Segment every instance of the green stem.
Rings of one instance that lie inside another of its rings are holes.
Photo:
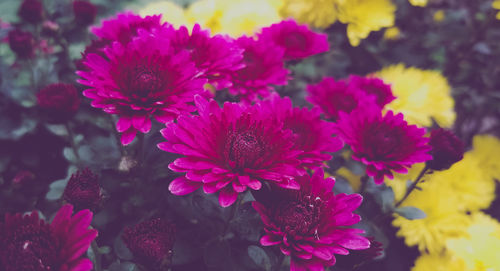
[[[417,178],[415,180],[407,190],[405,194],[402,199],[398,201],[395,205],[395,208],[398,208],[407,198],[416,187],[417,189],[417,186],[419,182],[425,174],[428,169],[428,168],[426,165],[419,174]]]
[[[284,261],[285,257],[285,255],[279,251],[279,257],[277,263],[273,269],[271,270],[276,271],[280,271]]]
[[[69,122],[67,122],[64,124],[68,134],[68,139],[70,142],[71,147],[74,153],[76,159],[76,163],[77,167],[80,167],[81,163],[81,157],[79,156],[78,149],[75,142],[75,136],[73,131]]]
[[[101,255],[99,251],[99,248],[96,241],[94,239],[91,243],[91,247],[94,253],[95,257],[94,270],[97,271],[102,271],[101,262]]]

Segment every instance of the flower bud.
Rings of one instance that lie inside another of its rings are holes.
[[[451,167],[455,163],[462,159],[465,151],[463,142],[450,131],[440,128],[431,132],[429,144],[432,148],[431,152],[430,152],[433,157],[432,160],[427,161],[427,165],[429,169],[436,170],[445,170]]]
[[[101,206],[102,198],[102,193],[101,188],[98,182],[98,176],[94,174],[88,169],[78,171],[72,175],[64,191],[62,198],[65,202],[67,202],[71,204],[78,210],[88,209],[94,211]]]
[[[30,32],[26,32],[19,29],[14,29],[9,32],[8,37],[9,46],[14,53],[20,58],[31,58],[34,54],[34,40],[33,36]]]
[[[70,84],[56,83],[57,84],[52,84],[42,89],[37,95],[38,104],[41,109],[46,113],[50,121],[55,122],[64,122],[72,118],[77,111],[79,107],[80,103],[80,99],[77,91],[75,87]]]
[[[25,21],[35,24],[41,22],[43,19],[43,6],[41,1],[39,0],[24,0],[20,7],[18,11],[18,15]]]
[[[88,1],[78,0],[77,0],[73,2],[73,9],[76,23],[86,26],[92,24],[94,21],[97,13],[97,9],[95,5]]]
[[[172,254],[173,256],[172,249],[175,239],[175,234],[176,230],[174,225],[165,219],[159,218],[148,220],[134,226],[125,228],[122,237],[124,242],[134,255],[138,262],[144,265],[150,269],[156,271],[168,270],[168,268],[171,264]]]

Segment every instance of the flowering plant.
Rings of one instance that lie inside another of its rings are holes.
[[[75,0],[70,1],[4,0],[0,5],[0,261],[0,271],[86,271],[170,271],[196,270],[249,271],[480,270],[500,270],[495,252],[500,250],[500,220],[498,194],[500,138],[498,66],[498,0],[479,4],[470,1],[382,0],[230,0],[124,1]]]

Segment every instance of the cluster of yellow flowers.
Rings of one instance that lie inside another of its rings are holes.
[[[402,206],[414,206],[424,211],[427,217],[417,220],[410,220],[396,215],[392,225],[399,227],[398,236],[405,237],[405,243],[409,246],[417,246],[422,253],[421,257],[417,259],[413,271],[428,270],[448,270],[475,271],[500,270],[500,262],[497,258],[496,252],[500,251],[500,223],[481,211],[489,207],[495,196],[495,179],[499,179],[500,173],[500,161],[495,159],[500,151],[500,140],[494,136],[478,135],[473,138],[473,149],[467,152],[462,160],[454,165],[448,170],[435,172],[425,175],[420,186],[421,190],[414,190],[407,199],[403,202]],[[423,163],[413,166],[408,175],[397,175],[394,180],[386,180],[386,184],[392,187],[395,193],[396,201],[402,198],[406,191],[408,181],[413,180],[423,168]]]
[[[492,7],[495,9],[496,9],[500,10],[500,0],[496,0],[492,3]],[[500,20],[500,12],[498,12],[496,16],[497,19]]]
[[[201,0],[193,3],[185,9],[169,1],[153,2],[140,10],[140,15],[162,14],[165,21],[178,25],[192,25],[199,22],[203,27],[211,29],[213,33],[225,33],[237,37],[244,34],[250,35],[260,28],[290,17],[294,18],[300,23],[304,23],[316,28],[326,28],[337,21],[347,25],[347,35],[351,45],[356,46],[373,31],[378,31],[386,27],[394,26],[396,7],[392,0]],[[428,0],[409,0],[412,5],[425,6]]]

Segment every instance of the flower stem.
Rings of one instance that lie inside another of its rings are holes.
[[[81,164],[81,157],[79,156],[78,149],[75,142],[75,136],[73,131],[69,122],[67,122],[64,124],[68,134],[68,139],[70,143],[72,149],[74,153],[76,160],[76,164],[78,168]]]
[[[94,239],[91,243],[91,247],[93,252],[94,252],[95,257],[94,270],[97,271],[102,271],[101,262],[101,255],[99,251],[99,248],[96,241]]]
[[[425,174],[427,172],[428,168],[426,165],[419,174],[417,178],[415,180],[407,190],[405,194],[402,199],[398,201],[395,205],[395,208],[398,208],[406,199],[415,188],[417,188],[417,186],[420,181]]]
[[[279,256],[278,260],[276,264],[272,270],[274,271],[278,271],[282,268],[281,267],[283,264],[285,257],[285,255],[279,251]]]

